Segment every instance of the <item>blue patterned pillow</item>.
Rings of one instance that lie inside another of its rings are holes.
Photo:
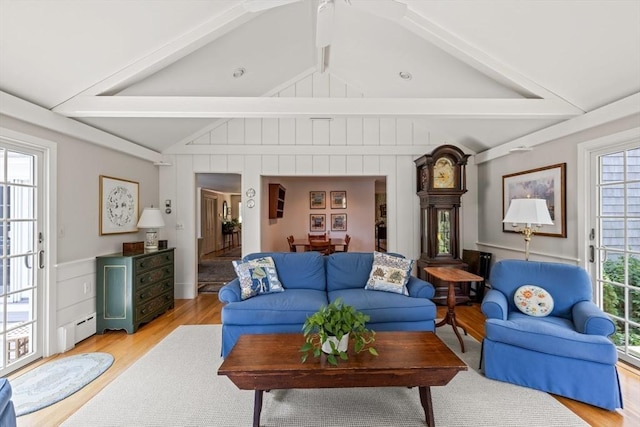
[[[274,262],[271,257],[264,257],[255,259],[248,261],[233,261],[233,265],[240,282],[242,300],[248,299],[257,295],[278,292],[283,292],[284,288],[278,278]]]
[[[413,265],[413,260],[378,252],[374,252],[374,258],[372,267],[369,278],[364,289],[398,293],[404,295],[408,295],[408,291],[406,286],[410,277]]]

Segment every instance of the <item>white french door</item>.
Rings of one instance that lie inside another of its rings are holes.
[[[0,138],[0,375],[5,375],[43,356],[43,322],[42,291],[44,279],[44,237],[41,223],[43,204],[43,192],[41,188],[43,176],[43,152]]]
[[[612,318],[616,325],[616,332],[611,338],[618,350],[620,358],[637,366],[640,365],[640,140],[634,140],[624,144],[600,148],[590,153],[589,172],[592,178],[593,188],[591,212],[589,223],[589,255],[596,298],[601,308]]]

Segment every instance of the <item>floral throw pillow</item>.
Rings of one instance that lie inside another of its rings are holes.
[[[409,280],[413,265],[413,260],[391,255],[384,253],[374,252],[374,258],[372,267],[369,278],[364,289],[390,292],[408,295],[408,291],[406,286]]]
[[[520,311],[528,315],[536,317],[541,317],[548,316],[552,311],[554,307],[554,301],[550,294],[543,288],[533,285],[523,285],[517,289],[514,295],[514,300],[515,304]]]
[[[257,295],[278,292],[283,292],[284,288],[279,280],[273,259],[269,256],[248,261],[232,261],[235,270],[240,282],[242,300],[248,299]]]

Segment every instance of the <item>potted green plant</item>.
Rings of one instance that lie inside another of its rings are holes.
[[[366,328],[366,323],[370,320],[369,316],[357,310],[352,306],[344,304],[340,297],[329,304],[324,306],[315,313],[307,318],[303,326],[303,334],[305,338],[305,342],[300,349],[303,354],[301,358],[304,364],[311,352],[316,359],[323,352],[327,353],[327,361],[333,365],[338,365],[338,357],[343,360],[348,360],[347,349],[349,339],[354,340],[354,351],[358,353],[366,349],[374,356],[378,355],[377,351],[371,345],[375,340],[375,332]]]

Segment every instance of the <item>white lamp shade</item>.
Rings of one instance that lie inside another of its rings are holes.
[[[163,218],[159,208],[144,208],[143,212],[137,224],[138,228],[161,228],[165,226]]]
[[[502,223],[519,223],[530,224],[553,225],[547,206],[546,201],[542,199],[512,199],[504,219]]]

